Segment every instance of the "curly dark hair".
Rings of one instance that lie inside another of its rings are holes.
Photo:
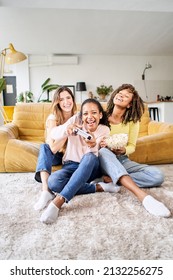
[[[107,109],[106,111],[108,118],[112,113],[114,108],[114,104],[113,100],[117,93],[118,93],[122,90],[126,89],[127,90],[131,93],[133,94],[133,96],[130,108],[126,108],[126,110],[122,118],[123,118],[123,123],[126,124],[130,121],[132,121],[135,123],[138,121],[140,121],[142,116],[144,112],[144,103],[142,99],[139,95],[137,91],[133,85],[129,84],[122,84],[122,85],[117,88],[117,89],[113,91],[107,105]]]
[[[110,129],[110,126],[107,115],[99,101],[93,98],[89,98],[89,99],[84,100],[84,102],[82,103],[79,116],[81,117],[79,118],[82,118],[83,106],[88,103],[92,103],[96,104],[98,108],[100,113],[102,113],[103,117],[100,120],[99,124],[102,124],[108,126]]]

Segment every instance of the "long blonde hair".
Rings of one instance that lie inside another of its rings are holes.
[[[74,96],[72,92],[68,87],[64,86],[58,88],[57,89],[54,94],[51,107],[51,111],[56,117],[56,124],[57,126],[62,124],[64,123],[63,112],[59,104],[60,102],[60,93],[66,91],[71,95],[73,101],[73,105],[71,114],[72,116],[76,113],[77,109],[77,107]],[[64,153],[67,145],[67,139],[63,146],[60,150],[59,152],[60,152]]]
[[[72,92],[68,87],[64,86],[62,87],[57,88],[57,89],[54,94],[51,107],[51,111],[56,117],[57,126],[58,125],[63,124],[63,112],[59,104],[60,102],[60,93],[66,91],[71,95],[73,102],[72,115],[74,115],[76,113],[77,109],[77,107],[74,96]]]

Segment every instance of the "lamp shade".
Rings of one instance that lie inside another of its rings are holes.
[[[88,89],[86,89],[86,85],[85,82],[77,82],[76,85],[76,91],[82,91],[80,92],[85,91]]]
[[[14,64],[22,61],[28,58],[21,52],[16,51],[11,43],[10,45],[9,43],[9,47],[10,53],[6,53],[5,60],[7,64]]]

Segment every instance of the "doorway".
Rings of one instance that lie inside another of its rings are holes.
[[[4,106],[14,106],[16,103],[16,76],[4,76],[4,77],[6,81],[6,87],[4,91],[3,89],[3,96]]]

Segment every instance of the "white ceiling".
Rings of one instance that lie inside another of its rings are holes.
[[[15,48],[29,54],[91,54],[120,55],[138,55],[151,56],[156,55],[160,56],[164,55],[173,55],[173,0],[74,0],[4,0],[0,0],[0,20],[1,32],[0,49],[6,48],[11,41],[14,44]]]

